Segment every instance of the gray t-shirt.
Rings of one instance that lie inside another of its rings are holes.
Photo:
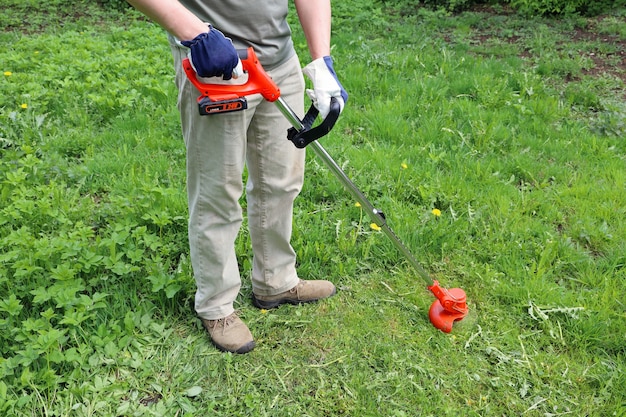
[[[269,70],[283,63],[295,54],[289,26],[286,19],[288,12],[288,0],[247,1],[243,0],[180,0],[181,3],[201,19],[223,32],[225,36],[231,38],[235,47],[239,49],[252,46],[265,69]]]

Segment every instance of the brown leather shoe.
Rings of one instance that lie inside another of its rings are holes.
[[[290,290],[284,292],[279,294],[269,296],[252,294],[253,303],[256,307],[264,309],[271,309],[287,303],[292,304],[298,304],[312,302],[332,296],[336,293],[336,288],[331,282],[324,280],[300,280],[298,284]]]
[[[213,320],[200,319],[209,334],[214,345],[221,351],[241,354],[249,352],[256,346],[252,335],[245,323],[238,317],[236,313],[232,314],[224,318]]]

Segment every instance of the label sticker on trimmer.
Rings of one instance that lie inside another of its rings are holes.
[[[230,100],[218,101],[212,101],[208,99],[202,99],[199,103],[199,110],[201,115],[209,115],[214,114],[231,112],[240,111],[247,109],[247,102],[245,97]]]

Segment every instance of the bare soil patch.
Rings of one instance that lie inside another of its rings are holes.
[[[618,78],[626,84],[626,36],[618,34],[607,34],[602,28],[607,26],[605,22],[615,22],[626,25],[626,18],[607,15],[603,15],[579,20],[585,24],[567,31],[559,30],[568,40],[568,44],[579,43],[586,46],[577,52],[581,55],[588,58],[592,61],[593,65],[583,69],[583,74],[593,76],[610,76]],[[488,5],[478,5],[471,10],[493,16],[513,16],[517,13],[509,7],[495,7]],[[510,35],[498,37],[499,41],[504,41],[521,46],[520,57],[532,59],[533,53],[520,44],[525,41],[521,35]],[[477,33],[477,41],[484,44],[494,40],[496,36],[493,32],[483,33]],[[554,27],[558,24],[558,18],[554,19]],[[563,48],[568,47],[563,43]]]

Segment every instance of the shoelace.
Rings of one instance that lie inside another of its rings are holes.
[[[289,291],[292,294],[296,294],[296,295],[297,300],[301,300],[300,299],[299,291],[301,287],[305,285],[305,283],[304,281],[300,281],[296,286]]]
[[[226,328],[234,322],[238,316],[234,313],[226,317],[216,320],[211,320],[211,322],[214,322],[213,329],[216,329],[222,322],[222,334],[224,334],[226,330]]]

